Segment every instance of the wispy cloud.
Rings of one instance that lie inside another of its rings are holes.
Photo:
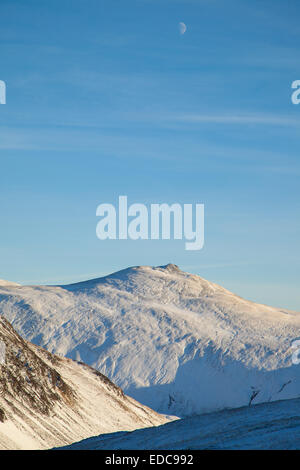
[[[250,264],[254,264],[252,263],[245,262],[243,263],[217,263],[205,264],[187,265],[181,266],[181,270],[182,269],[186,271],[193,270],[193,271],[197,270],[198,271],[202,269],[212,269],[225,268],[234,267],[247,266]]]
[[[172,120],[176,122],[181,122],[189,124],[205,123],[210,124],[224,124],[230,125],[234,124],[241,125],[261,125],[284,126],[300,127],[300,120],[289,116],[282,116],[263,114],[178,114],[180,115],[169,116],[168,120]]]

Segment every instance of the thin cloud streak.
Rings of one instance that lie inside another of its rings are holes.
[[[300,127],[300,120],[285,116],[266,115],[262,114],[244,115],[232,114],[228,115],[216,114],[212,115],[202,114],[181,114],[168,119],[170,119],[178,122],[182,122],[192,124],[202,123],[215,124],[232,124],[243,125],[256,124],[261,125],[284,126]]]

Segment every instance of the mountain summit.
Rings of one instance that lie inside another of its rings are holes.
[[[127,393],[139,401],[160,412],[182,416],[282,399],[299,397],[300,391],[300,368],[292,362],[294,340],[299,338],[300,324],[300,313],[270,307],[245,300],[223,288],[198,276],[181,271],[177,266],[169,264],[161,267],[140,266],[126,269],[102,278],[65,286],[0,287],[0,311],[25,338],[49,350],[89,364],[107,376]]]

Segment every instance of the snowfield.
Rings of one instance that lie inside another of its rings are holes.
[[[0,311],[13,325],[22,336],[54,353],[84,362],[92,366],[108,377],[129,395],[159,412],[179,416],[184,416],[278,400],[300,397],[300,365],[292,365],[292,342],[300,337],[300,313],[266,306],[247,301],[221,287],[198,276],[183,272],[175,265],[154,268],[146,266],[130,268],[102,278],[65,286],[0,286]]]
[[[76,363],[71,360],[52,355],[43,349],[23,340],[2,316],[0,320],[0,341],[4,342],[6,347],[5,362],[0,367],[0,449],[44,449],[69,444],[81,438],[85,438],[95,434],[123,430],[128,430],[165,423],[167,419],[123,394],[121,389],[109,381],[105,376],[85,365]]]
[[[170,450],[184,449],[191,450],[195,449],[252,450],[295,450],[300,448],[300,399],[256,405],[233,410],[227,410],[175,421],[155,428],[148,428],[131,432],[121,432],[99,436],[85,440],[64,448],[68,450],[107,450],[126,449],[135,450],[148,449],[152,450],[159,449]]]

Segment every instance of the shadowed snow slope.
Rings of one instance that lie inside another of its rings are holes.
[[[58,357],[22,339],[2,316],[0,320],[0,342],[5,344],[5,362],[3,363],[3,348],[1,348],[0,383],[0,449],[42,449],[71,443],[81,438],[89,437],[96,434],[122,430],[131,430],[141,427],[161,424],[167,421],[164,417],[125,396],[122,390],[97,371],[68,359]]]
[[[66,448],[67,450],[100,449],[112,450],[117,449],[228,449],[238,450],[243,449],[279,449],[288,450],[300,448],[300,399],[263,404],[232,410],[227,410],[191,418],[187,418],[157,427],[139,430],[128,433],[122,432],[95,437],[77,443]]]
[[[300,367],[292,364],[292,342],[300,336],[300,313],[274,308],[244,300],[221,287],[197,276],[183,272],[177,266],[169,265],[163,267],[140,267],[130,268],[102,278],[66,286],[0,287],[0,311],[24,337],[50,351],[85,362],[102,372],[134,398],[160,412],[181,416],[281,399],[296,398],[300,395]]]

